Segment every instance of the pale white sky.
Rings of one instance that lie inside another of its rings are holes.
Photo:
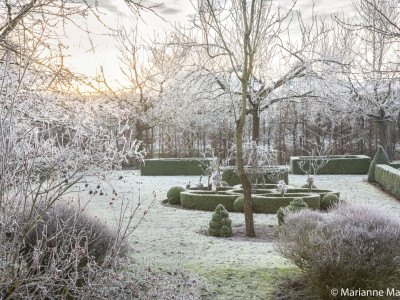
[[[116,80],[122,81],[122,75],[119,68],[118,53],[115,40],[106,34],[110,32],[97,21],[93,17],[87,20],[89,29],[98,34],[90,36],[92,43],[87,35],[73,28],[67,28],[68,37],[65,41],[69,48],[66,53],[70,56],[65,59],[65,64],[79,72],[89,75],[95,75],[102,65],[105,73],[112,86],[116,85]],[[160,6],[155,10],[167,21],[164,21],[153,14],[149,13],[142,14],[142,18],[146,24],[140,24],[141,32],[146,36],[152,36],[154,32],[161,31],[169,27],[171,23],[180,22],[185,22],[190,14],[195,13],[190,0],[164,0]],[[123,0],[98,0],[101,11],[105,14],[102,17],[103,22],[112,28],[116,28],[121,21],[126,26],[131,25],[133,15]],[[315,8],[320,16],[328,16],[337,12],[352,13],[352,0],[315,0]],[[301,11],[304,16],[309,16],[311,13],[313,2],[312,0],[298,0],[295,9]],[[277,0],[276,2],[283,6],[287,6],[290,0]],[[92,44],[95,51],[90,51]]]

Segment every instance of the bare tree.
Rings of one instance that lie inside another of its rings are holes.
[[[391,123],[397,109],[396,98],[398,88],[399,90],[398,69],[398,42],[393,25],[399,22],[398,6],[397,1],[386,0],[382,1],[363,0],[355,4],[355,8],[357,13],[355,19],[351,22],[337,19],[341,26],[342,26],[354,36],[358,46],[351,48],[354,58],[350,67],[346,72],[354,103],[357,103],[361,113],[373,119],[377,127],[379,142],[388,154],[391,160],[393,157],[393,148],[390,143],[392,138],[389,134]]]
[[[251,197],[251,185],[245,173],[243,154],[243,132],[246,121],[249,89],[256,65],[260,62],[261,52],[260,44],[266,39],[270,39],[278,34],[280,26],[285,19],[289,16],[289,12],[282,14],[279,8],[273,7],[273,1],[259,0],[248,1],[244,0],[224,1],[203,0],[198,2],[196,17],[192,24],[202,32],[202,44],[209,57],[215,62],[219,61],[224,68],[229,65],[239,82],[237,90],[240,94],[232,94],[232,98],[240,99],[239,109],[236,115],[236,146],[238,174],[242,184],[244,193],[244,206],[246,229],[246,235],[251,237],[255,235]]]

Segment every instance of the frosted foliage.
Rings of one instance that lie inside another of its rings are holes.
[[[269,146],[258,145],[256,142],[250,141],[252,142],[243,143],[243,157],[245,166],[250,166],[254,168],[260,168],[262,169],[267,167],[274,166],[278,165],[277,160],[278,151]],[[236,158],[236,145],[230,149],[230,158]]]
[[[338,287],[360,289],[367,289],[372,286],[377,289],[389,286],[398,288],[399,264],[399,256],[398,249],[400,245],[399,235],[400,231],[400,222],[391,212],[374,206],[341,204],[327,213],[322,213],[315,211],[305,210],[287,215],[280,232],[277,247],[278,252],[303,270],[308,283],[322,295],[330,294],[330,289]]]
[[[95,181],[97,187],[92,189],[101,194],[100,188],[117,197],[109,180],[110,170],[120,170],[122,162],[130,158],[142,160],[145,153],[139,149],[140,143],[132,138],[129,113],[114,102],[99,97],[83,101],[78,97],[44,93],[39,88],[45,75],[17,65],[10,54],[0,65],[0,162],[0,204],[2,211],[0,218],[0,237],[3,242],[0,248],[0,271],[4,276],[0,286],[0,294],[2,298],[14,295],[21,298],[58,298],[63,294],[82,299],[89,298],[97,299],[125,295],[132,297],[138,293],[133,288],[136,274],[127,272],[127,261],[122,258],[123,243],[142,220],[147,210],[137,215],[141,201],[129,201],[122,199],[120,214],[116,219],[116,230],[111,233],[111,239],[105,240],[96,228],[105,228],[104,223],[83,214],[88,202],[81,199],[81,194],[69,194],[84,177]],[[101,246],[102,257],[97,260],[89,245],[94,241]],[[69,213],[62,220],[58,217],[63,210],[55,210],[51,214],[51,208],[70,206]],[[38,231],[33,235],[32,228]]]

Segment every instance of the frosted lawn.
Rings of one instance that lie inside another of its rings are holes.
[[[141,176],[139,171],[126,170],[116,173],[112,173],[108,176],[118,196],[112,195],[108,191],[107,196],[89,195],[83,183],[78,188],[85,190],[81,192],[83,199],[92,198],[88,206],[88,211],[99,218],[105,219],[111,223],[119,211],[121,201],[137,201],[140,187],[141,202],[143,200],[143,208],[140,214],[144,213],[146,204],[150,203],[153,197],[153,191],[157,192],[156,199],[148,211],[143,221],[133,234],[132,239],[134,251],[132,255],[140,261],[154,261],[157,265],[166,266],[175,265],[179,262],[208,279],[208,283],[221,285],[215,289],[225,296],[238,297],[246,295],[253,289],[253,299],[262,298],[269,294],[271,287],[260,272],[274,274],[286,269],[293,269],[292,265],[282,258],[273,250],[273,242],[243,241],[232,238],[218,238],[205,236],[199,233],[206,229],[211,218],[211,212],[188,210],[162,204],[170,187],[175,185],[184,187],[190,182],[193,187],[199,180],[199,176]],[[320,175],[315,177],[315,185],[319,188],[335,189],[341,191],[341,198],[347,202],[370,204],[376,204],[385,208],[400,216],[400,206],[399,202],[365,181],[367,175]],[[254,214],[256,226],[277,225],[277,219],[275,214]],[[306,181],[306,175],[289,175],[289,184],[296,186],[302,186]],[[244,215],[240,213],[229,213],[234,226],[244,225]],[[247,275],[235,282],[235,277],[242,269]],[[217,284],[216,274],[223,277]],[[89,187],[94,186],[88,177]],[[257,277],[264,278],[257,281]],[[231,285],[228,280],[233,280]],[[259,286],[262,281],[264,286]]]

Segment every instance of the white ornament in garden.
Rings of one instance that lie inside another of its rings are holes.
[[[212,186],[212,190],[217,190],[221,185],[222,179],[222,175],[220,173],[216,172],[212,174],[211,179]]]
[[[282,196],[282,198],[287,190],[287,186],[286,183],[282,180],[278,182],[277,187],[279,192],[280,192]]]
[[[307,183],[309,187],[310,190],[313,186],[314,181],[314,177],[311,175],[310,174],[307,178]]]

